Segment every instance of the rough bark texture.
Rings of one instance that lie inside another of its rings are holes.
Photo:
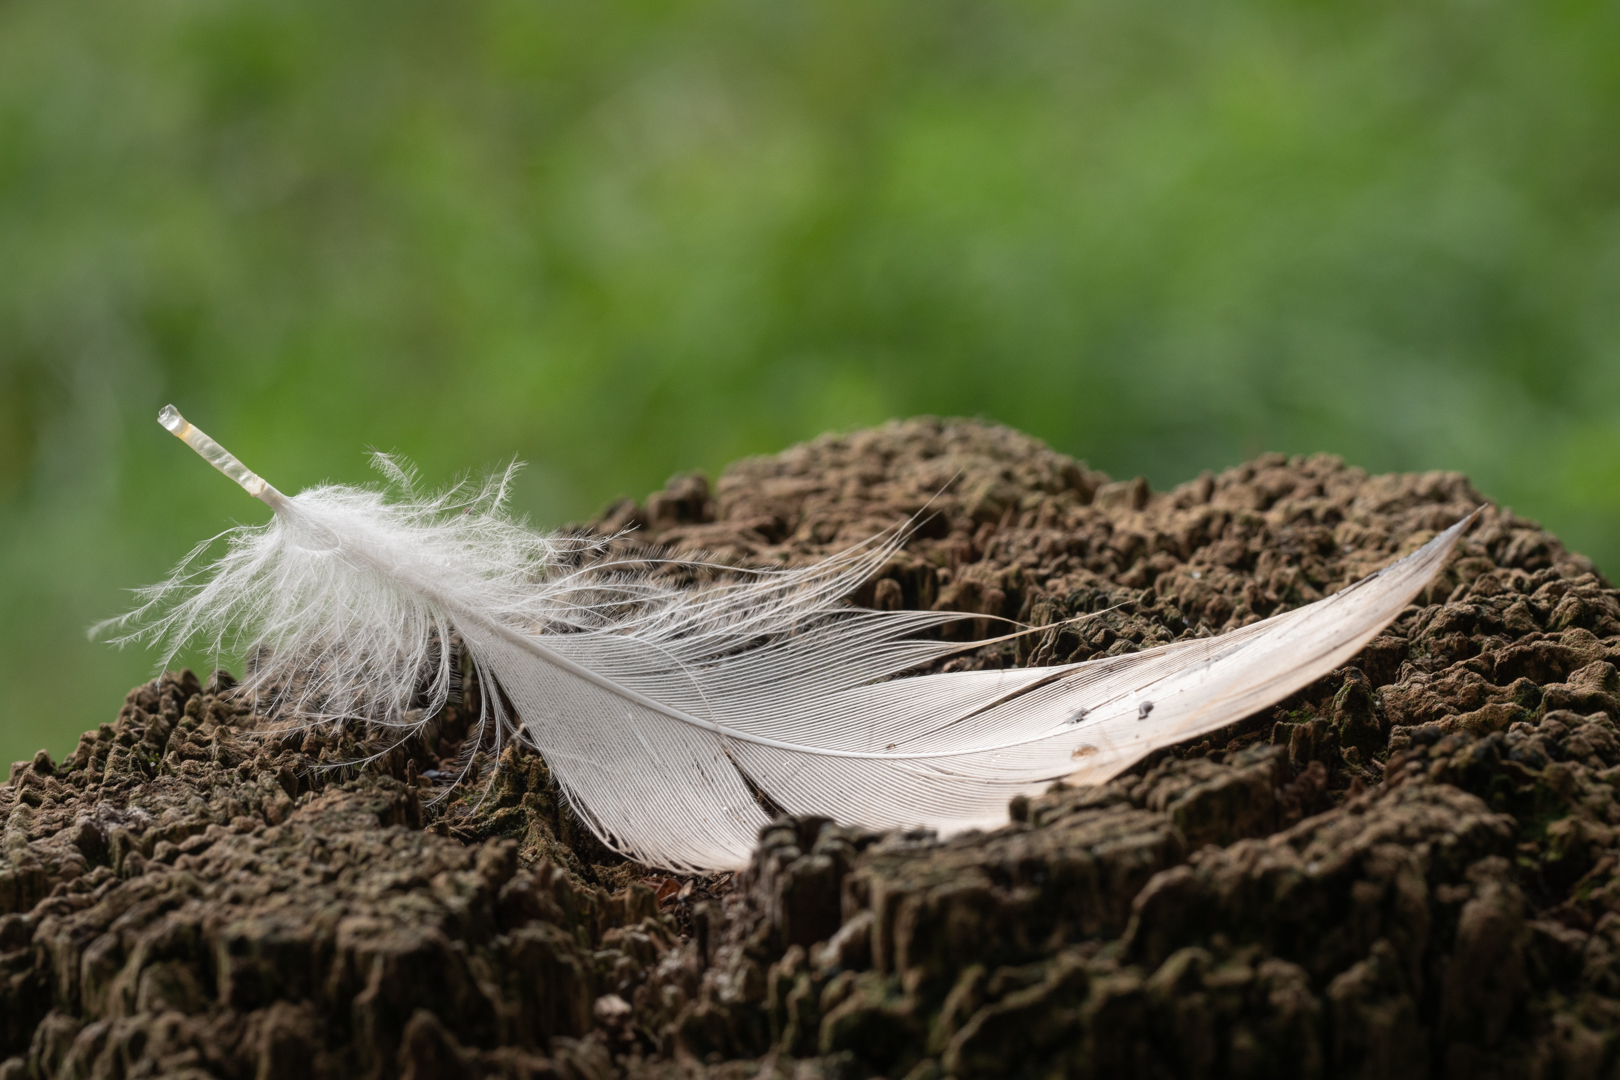
[[[1111,784],[1014,801],[1011,826],[942,843],[926,835],[865,835],[819,819],[784,819],[765,829],[750,867],[734,877],[674,881],[614,858],[578,827],[535,754],[508,749],[459,800],[425,806],[434,778],[464,747],[468,704],[361,770],[342,768],[378,748],[323,734],[269,736],[226,677],[169,676],[132,691],[114,722],[86,734],[68,759],[17,763],[0,795],[0,1079],[75,1077],[735,1077],[1591,1077],[1620,1075],[1620,734],[1620,604],[1605,580],[1533,523],[1491,507],[1426,594],[1346,668],[1217,737],[1162,753]],[[681,476],[643,503],[616,503],[593,528],[641,525],[640,537],[751,562],[811,560],[932,504],[937,516],[857,599],[876,607],[924,606],[1015,618],[1054,629],[952,660],[954,667],[1063,662],[1217,632],[1320,597],[1409,550],[1484,500],[1457,474],[1369,476],[1334,459],[1269,457],[1156,494],[1139,480],[1117,483],[1015,432],[972,424],[913,420],[736,464],[716,484]],[[1056,628],[1069,614],[1110,609],[1096,620]]]

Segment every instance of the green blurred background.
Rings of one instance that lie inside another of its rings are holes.
[[[1455,468],[1613,570],[1620,560],[1620,13],[1615,2],[1195,0],[556,3],[549,0],[0,0],[0,761],[71,749],[78,732],[114,716],[125,688],[150,676],[156,657],[86,642],[85,626],[128,605],[126,588],[156,579],[197,540],[266,512],[159,429],[154,413],[169,400],[281,488],[367,477],[364,448],[398,449],[435,482],[519,456],[530,461],[518,505],[542,525],[583,517],[617,494],[645,494],[671,473],[910,413],[981,415],[1021,427],[1113,473],[1167,485],[1265,450],[1336,452],[1373,470]]]

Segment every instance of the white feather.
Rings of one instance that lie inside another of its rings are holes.
[[[116,626],[137,628],[125,638],[162,639],[173,650],[192,640],[263,642],[272,650],[244,687],[296,686],[294,706],[312,717],[406,725],[426,686],[427,711],[443,706],[453,686],[452,657],[438,644],[460,634],[486,692],[480,697],[498,733],[511,721],[541,753],[576,811],[605,843],[642,862],[675,868],[716,869],[742,865],[767,817],[748,784],[790,813],[818,813],[868,828],[931,827],[944,833],[1005,823],[1011,796],[1038,792],[1055,779],[1101,783],[1154,750],[1242,720],[1347,661],[1412,599],[1444,561],[1467,519],[1386,569],[1324,600],[1224,635],[1066,666],[902,677],[904,672],[963,647],[915,637],[958,614],[854,610],[844,599],[888,558],[901,537],[878,539],[810,568],[748,573],[740,580],[684,588],[665,583],[644,564],[576,563],[600,543],[538,534],[502,513],[508,472],[479,488],[425,497],[387,457],[377,461],[401,494],[327,485],[287,498],[269,487],[170,408],[162,422],[276,511],[269,524],[230,530],[225,556],[204,567],[205,543]],[[517,717],[500,712],[503,693]]]

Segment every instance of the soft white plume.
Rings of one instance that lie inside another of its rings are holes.
[[[164,423],[276,511],[269,524],[230,531],[225,556],[204,567],[205,543],[118,624],[177,648],[190,640],[264,642],[271,650],[247,686],[297,686],[299,708],[315,716],[404,724],[426,681],[429,710],[443,704],[452,688],[453,659],[440,644],[459,634],[487,691],[480,696],[498,729],[510,721],[541,752],[574,808],[604,842],[640,861],[676,868],[714,869],[742,864],[767,817],[749,784],[789,813],[818,813],[872,828],[927,826],[946,832],[1003,824],[1008,800],[1060,778],[1100,783],[1156,749],[1241,720],[1344,663],[1401,610],[1440,567],[1466,520],[1406,558],[1325,600],[1221,636],[1066,666],[896,677],[962,647],[915,636],[959,616],[928,612],[873,612],[851,608],[844,599],[887,559],[900,537],[880,538],[811,568],[750,572],[738,580],[676,588],[640,565],[578,559],[594,541],[540,535],[502,512],[507,475],[473,489],[429,497],[416,491],[410,475],[386,457],[377,459],[398,495],[333,485],[283,497],[169,409]],[[517,717],[499,715],[503,693]]]

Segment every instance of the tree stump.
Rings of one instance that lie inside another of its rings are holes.
[[[1531,522],[1489,505],[1440,577],[1349,666],[1216,736],[1161,752],[1111,783],[1014,800],[1008,827],[941,840],[927,834],[870,835],[820,818],[781,818],[763,831],[750,865],[733,875],[679,879],[618,859],[578,823],[535,752],[510,746],[495,760],[466,745],[473,705],[463,701],[393,748],[348,734],[270,730],[228,675],[172,674],[131,691],[115,721],[85,734],[71,757],[18,763],[0,794],[0,1080],[160,1076],[196,1078],[706,1077],[1601,1077],[1620,1066],[1620,809],[1612,795],[1620,767],[1620,601],[1590,563]],[[1046,629],[953,658],[949,669],[1064,663],[1218,633],[1322,597],[1409,551],[1486,500],[1457,473],[1370,476],[1333,458],[1271,456],[1161,492],[1099,474],[1017,432],[970,422],[914,419],[734,464],[715,484],[686,474],[640,504],[623,499],[585,527],[749,565],[812,561],[928,509],[918,535],[853,599],[866,606],[964,611],[963,639],[1008,618]],[[474,773],[452,791],[437,783],[459,763]]]

